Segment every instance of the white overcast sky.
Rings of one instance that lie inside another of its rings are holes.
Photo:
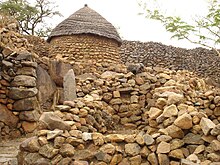
[[[88,6],[96,11],[100,14],[115,26],[120,28],[119,32],[122,38],[126,40],[135,40],[147,42],[150,41],[160,42],[167,45],[174,45],[174,46],[190,48],[196,47],[196,45],[191,44],[186,41],[179,41],[175,39],[170,40],[171,34],[167,33],[163,27],[158,21],[148,20],[143,16],[137,15],[142,11],[137,2],[137,0],[53,0],[56,4],[63,17],[53,19],[52,24],[54,26],[72,14],[76,11],[84,6],[84,4],[88,4]],[[206,11],[207,4],[207,0],[156,0],[159,2],[162,9],[167,11],[168,14],[172,14],[181,16],[188,20],[192,20],[192,15],[204,15]],[[150,1],[146,0],[144,1]]]

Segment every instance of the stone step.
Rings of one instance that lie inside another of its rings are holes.
[[[18,139],[2,141],[0,143],[0,165],[17,165],[17,156],[19,148],[20,143],[26,139],[24,138],[20,138]]]

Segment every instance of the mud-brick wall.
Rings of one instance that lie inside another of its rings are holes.
[[[14,51],[8,47],[0,47],[0,93],[0,135],[2,138],[17,137],[25,133],[31,133],[36,129],[38,120],[40,115],[40,108],[38,108],[38,102],[36,97],[38,90],[36,87],[36,70],[37,64],[34,60],[32,54],[27,51],[23,51],[17,52]]]
[[[51,46],[50,57],[55,57],[70,61],[73,63],[78,64],[78,63],[84,66],[88,66],[93,65],[97,63],[101,63],[105,62],[112,63],[118,63],[120,62],[119,51],[119,46],[117,42],[111,39],[106,38],[90,34],[82,34],[78,35],[66,36],[57,37],[53,37],[51,41],[50,42]]]

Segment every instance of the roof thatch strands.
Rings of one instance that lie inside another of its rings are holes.
[[[90,8],[86,5],[85,6],[77,11],[59,24],[53,29],[48,39],[48,43],[54,37],[61,36],[79,34],[93,34],[105,37],[116,40],[120,45],[122,41],[117,31],[114,26],[99,14],[95,11]]]

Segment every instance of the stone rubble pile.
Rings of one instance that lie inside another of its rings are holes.
[[[64,101],[64,105],[57,105],[54,112],[44,112],[39,119],[39,130],[34,137],[28,139],[21,144],[18,159],[19,164],[52,164],[60,165],[64,164],[83,165],[93,164],[96,165],[151,165],[149,164],[160,165],[194,165],[198,164],[207,165],[216,165],[220,160],[220,98],[219,89],[206,84],[204,80],[196,77],[191,73],[187,71],[174,71],[162,69],[157,67],[153,68],[147,67],[142,72],[135,74],[128,72],[120,72],[106,71],[101,74],[97,73],[89,73],[81,75],[77,77],[77,99],[73,101]]]
[[[160,43],[152,42],[127,41],[126,41],[123,41],[120,52],[121,60],[125,63],[142,63],[146,66],[150,67],[151,66],[157,66],[166,68],[174,70],[188,70],[195,73],[199,76],[204,78],[208,78],[210,83],[214,84],[219,86],[220,81],[219,76],[220,78],[220,58],[214,50],[210,50],[202,48],[188,49],[180,48],[171,46],[167,46]]]
[[[27,50],[31,49],[31,46],[23,36],[16,32],[17,24],[12,22],[6,26],[0,29],[0,110],[0,136],[7,139],[10,137],[17,137],[25,133],[33,132],[36,127],[38,120],[40,116],[40,112],[39,108],[37,104],[38,102],[36,97],[38,90],[36,87],[36,70],[37,64],[35,61],[35,56]]]

